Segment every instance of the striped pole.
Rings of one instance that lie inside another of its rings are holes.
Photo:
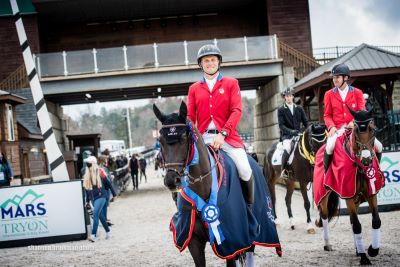
[[[26,69],[34,102],[36,107],[37,115],[39,122],[42,135],[43,135],[45,147],[47,151],[48,162],[50,163],[50,168],[52,175],[54,181],[66,181],[70,179],[67,171],[66,164],[56,140],[51,123],[46,104],[44,98],[42,90],[36,70],[31,50],[28,44],[26,33],[24,28],[22,20],[16,0],[10,0],[19,40],[22,51]]]

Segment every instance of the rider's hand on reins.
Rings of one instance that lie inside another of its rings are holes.
[[[216,150],[221,149],[221,148],[225,142],[224,139],[226,138],[221,134],[219,132],[213,140],[211,144],[211,145],[215,151]]]
[[[334,135],[337,131],[336,127],[332,127],[329,131],[328,133],[328,137],[330,137]]]
[[[352,120],[347,126],[346,128],[349,129],[353,129],[354,127],[354,123]]]

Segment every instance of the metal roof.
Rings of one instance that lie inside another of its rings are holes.
[[[293,85],[296,92],[298,92],[304,89],[319,83],[324,80],[329,79],[329,75],[333,66],[342,63],[344,63],[348,65],[352,73],[352,77],[363,76],[362,72],[374,70],[382,70],[386,69],[390,73],[400,73],[400,55],[399,55],[364,43],[338,58],[323,65],[318,68]]]

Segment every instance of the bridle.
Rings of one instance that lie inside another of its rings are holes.
[[[375,129],[374,129],[369,126],[374,123],[372,119],[367,119],[369,120],[361,121],[356,121],[355,124],[360,133],[367,133],[370,127],[372,131],[372,135],[368,140],[367,142],[363,143],[357,140],[356,141],[356,136],[354,136],[354,140],[356,148],[356,152],[354,152],[354,156],[359,159],[362,155],[362,151],[365,150],[371,151],[370,152],[372,159],[375,155],[374,148],[375,134]],[[365,131],[361,131],[358,125],[359,123],[363,123],[367,122],[369,121]],[[368,147],[372,147],[372,149],[368,149]],[[354,129],[352,134],[354,135]]]
[[[212,167],[209,172],[205,174],[198,177],[193,177],[189,172],[190,158],[191,153],[193,149],[195,149],[196,144],[195,137],[195,133],[191,134],[187,129],[185,133],[188,138],[187,147],[188,147],[186,156],[184,162],[173,162],[167,163],[163,153],[164,161],[165,161],[164,165],[166,169],[166,172],[175,172],[180,177],[184,176],[188,177],[188,183],[192,184],[203,181],[203,179],[211,174],[213,170],[219,162],[220,154],[217,150],[217,159]],[[190,126],[187,124],[179,123],[181,124],[176,124],[162,125],[161,129],[165,128],[176,127],[186,127],[188,130]],[[161,154],[163,151],[161,148]]]

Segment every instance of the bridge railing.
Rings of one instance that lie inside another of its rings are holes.
[[[43,78],[47,77],[68,76],[116,71],[125,71],[137,69],[154,68],[170,66],[185,66],[198,63],[196,58],[198,49],[203,45],[213,43],[219,47],[223,55],[223,62],[229,62],[274,59],[278,58],[277,36],[272,36],[264,36],[194,41],[189,41],[169,43],[157,43],[144,45],[128,46],[109,48],[74,51],[66,51],[54,53],[49,53],[39,54],[35,56],[35,61],[39,76]]]

